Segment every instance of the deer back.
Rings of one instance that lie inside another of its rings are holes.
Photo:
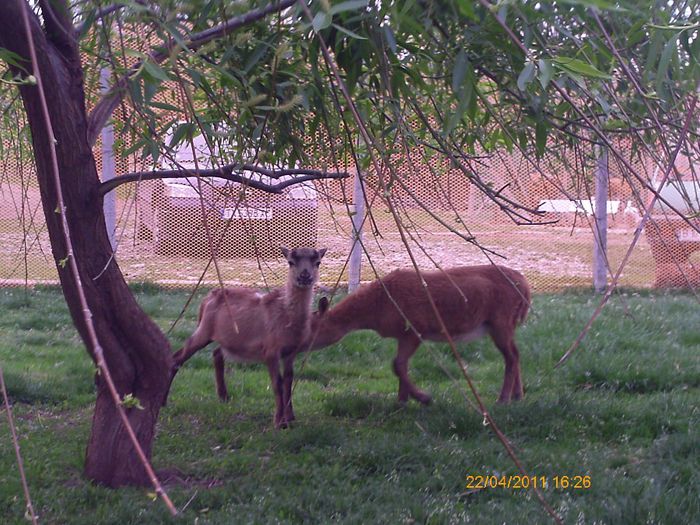
[[[211,340],[218,342],[222,347],[234,349],[244,346],[253,347],[261,344],[265,337],[269,332],[268,327],[272,324],[270,304],[275,302],[280,294],[278,290],[265,294],[246,288],[214,289],[204,300],[201,307],[200,329],[205,330]]]
[[[451,268],[444,271],[424,272],[422,277],[446,328],[451,335],[468,334],[488,325],[508,326],[513,328],[523,321],[528,310],[530,299],[529,287],[521,274],[508,268],[495,265]],[[374,311],[377,325],[374,329],[383,337],[400,337],[410,330],[414,330],[424,338],[441,339],[445,336],[419,276],[412,270],[395,270],[382,279],[382,283],[375,281],[371,286],[382,292],[382,307]]]

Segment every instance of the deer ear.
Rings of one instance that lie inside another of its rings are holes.
[[[323,257],[327,251],[327,248],[322,248],[318,250],[318,255],[319,259]]]
[[[318,310],[319,314],[323,315],[328,309],[329,307],[329,302],[328,298],[324,296],[319,299],[318,306]]]
[[[286,259],[289,259],[290,254],[290,250],[287,247],[281,246],[279,247],[281,252]]]

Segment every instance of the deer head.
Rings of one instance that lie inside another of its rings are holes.
[[[289,265],[290,269],[288,282],[300,288],[308,288],[313,286],[318,280],[320,262],[327,250],[325,248],[317,250],[312,248],[301,248],[289,249],[285,247],[279,247],[282,253]]]

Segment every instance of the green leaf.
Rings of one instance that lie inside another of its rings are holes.
[[[663,33],[660,31],[655,31],[651,39],[651,45],[648,46],[648,49],[644,71],[644,79],[647,80],[651,74],[657,70],[656,63],[659,54],[663,45],[664,37]]]
[[[457,6],[460,13],[464,16],[472,20],[477,21],[478,19],[474,10],[474,4],[473,0],[457,0]]]
[[[651,23],[650,24],[646,24],[646,26],[651,28],[663,30],[680,31],[690,30],[695,29],[700,29],[700,23],[691,24],[685,25],[659,25]]]
[[[696,64],[700,64],[700,38],[695,37],[691,45],[691,51],[689,55],[693,60]]]
[[[452,89],[454,93],[457,93],[463,84],[467,72],[467,68],[471,66],[466,51],[462,48],[456,57],[452,77]]]
[[[629,11],[621,7],[620,6],[605,0],[558,0],[563,4],[576,5],[581,6],[585,8],[591,8],[597,10],[602,10],[624,12]]]
[[[183,123],[179,124],[173,133],[169,145],[171,148],[178,144],[186,137],[190,138],[194,136],[194,134],[197,129],[196,125],[193,123]]]
[[[122,158],[125,158],[131,155],[135,152],[144,147],[146,141],[144,140],[138,140],[133,143],[129,148],[125,149],[122,153]]]
[[[328,13],[328,14],[332,16],[342,12],[360,9],[366,8],[368,4],[368,0],[349,0],[337,4],[332,6]]]
[[[673,57],[673,53],[678,51],[678,35],[676,35],[668,41],[665,46],[660,58],[656,78],[656,92],[663,96],[665,89],[664,83],[668,78],[668,67],[670,62]]]
[[[176,106],[167,103],[155,101],[153,101],[150,105],[159,109],[176,112],[182,112],[184,111],[180,108]]]
[[[455,129],[466,112],[472,119],[475,114],[476,97],[474,91],[474,75],[472,70],[468,69],[466,75],[466,79],[462,84],[457,94],[457,108],[450,115],[444,126],[443,134],[447,135]]]
[[[128,83],[129,90],[132,100],[136,106],[143,106],[143,95],[141,87],[141,83],[136,79],[131,79]]]
[[[574,73],[586,77],[606,79],[611,79],[611,76],[599,70],[591,64],[575,58],[563,57],[554,57],[552,60],[555,66],[563,70],[568,73]]]
[[[326,28],[330,26],[332,22],[332,15],[323,11],[319,11],[315,16],[312,22],[313,29],[317,33]]]
[[[508,4],[504,2],[499,9],[498,5],[493,5],[492,10],[497,8],[498,9],[497,14],[497,19],[503,23],[506,23],[506,21],[508,13],[508,8],[509,8]]]
[[[644,20],[640,20],[631,27],[627,34],[626,42],[628,46],[633,46],[637,44],[644,38],[646,38],[647,32],[645,25]]]
[[[127,56],[135,57],[140,59],[144,62],[148,60],[148,56],[144,53],[140,51],[130,48],[124,48],[123,53]]]
[[[537,122],[535,130],[536,134],[536,147],[537,155],[541,158],[544,154],[546,149],[548,130],[548,128],[545,121],[542,120]]]
[[[161,84],[161,82],[157,80],[149,78],[144,78],[144,101],[145,105],[150,105],[150,104],[158,91],[158,89]],[[149,107],[144,109],[148,112],[152,111]]]
[[[349,36],[354,39],[363,40],[367,40],[367,37],[362,36],[337,24],[334,23],[331,25],[339,31]]]
[[[201,72],[193,68],[187,68],[185,69],[188,74],[193,82],[194,86],[196,87],[200,87],[202,83],[202,79],[203,79]]]
[[[29,61],[25,59],[21,56],[5,48],[0,47],[0,59],[8,64],[16,67],[26,72],[26,68],[24,67]]]
[[[397,51],[397,45],[395,37],[393,32],[391,28],[387,25],[382,27],[386,41],[389,47],[395,55]]]
[[[536,70],[535,69],[535,64],[532,62],[528,62],[523,69],[519,75],[517,81],[517,86],[520,91],[525,91],[528,85],[535,77]]]
[[[608,115],[612,112],[613,108],[603,94],[596,90],[594,90],[592,94],[597,103],[598,103],[605,114]]]
[[[140,410],[144,410],[144,407],[141,405],[140,400],[131,393],[124,395],[121,401],[122,406],[126,408],[135,408]]]
[[[538,62],[538,70],[539,72],[538,79],[543,89],[547,88],[553,76],[553,68],[550,61],[541,59]]]
[[[148,140],[145,145],[148,150],[149,155],[150,153],[152,163],[154,166],[157,165],[160,154],[160,148],[159,144],[152,140]]]
[[[146,73],[153,78],[159,80],[168,82],[169,78],[167,74],[160,66],[153,62],[145,61],[143,64],[143,68]]]
[[[174,24],[171,22],[163,24],[162,23],[162,27],[166,29],[171,37],[174,39],[178,46],[182,49],[189,49],[186,42],[182,37],[178,28],[177,24]],[[200,15],[202,14],[200,11]]]
[[[267,45],[261,42],[256,48],[248,59],[243,69],[246,74],[250,72],[257,64],[263,56],[269,49]],[[201,79],[200,82],[204,82]]]
[[[624,129],[628,127],[628,123],[620,119],[607,119],[604,123],[604,130],[617,130]]]

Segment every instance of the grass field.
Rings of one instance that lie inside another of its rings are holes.
[[[174,520],[147,489],[108,490],[91,485],[80,476],[91,421],[94,369],[72,327],[61,294],[53,289],[5,290],[0,291],[0,357],[13,406],[34,505],[43,524],[254,523],[548,523],[548,517],[530,491],[501,488],[467,490],[467,475],[509,475],[518,473],[495,436],[464,399],[465,385],[446,376],[460,377],[445,345],[423,347],[412,361],[411,373],[418,386],[433,393],[434,403],[426,408],[413,403],[401,409],[396,402],[397,382],[390,369],[394,345],[368,332],[353,333],[338,345],[310,355],[299,377],[294,399],[298,422],[290,430],[274,431],[271,422],[273,403],[266,369],[256,365],[232,365],[228,381],[232,402],[219,404],[214,391],[209,350],[194,357],[176,378],[168,405],[162,412],[153,457],[155,468],[171,472],[164,480],[175,505],[186,510]],[[700,309],[693,295],[631,292],[615,297],[578,352],[560,371],[552,368],[589,317],[597,301],[585,292],[535,296],[532,315],[518,333],[526,398],[507,407],[494,404],[503,375],[502,359],[489,341],[460,346],[476,385],[530,473],[550,482],[544,496],[567,523],[700,523],[700,443],[697,424],[700,416]],[[0,421],[0,523],[26,523],[23,498],[5,413]],[[136,290],[141,304],[165,330],[176,317],[187,294],[144,287]],[[170,335],[174,347],[180,345],[194,327],[194,308]],[[590,489],[554,488],[555,481],[579,475],[590,476]]]

